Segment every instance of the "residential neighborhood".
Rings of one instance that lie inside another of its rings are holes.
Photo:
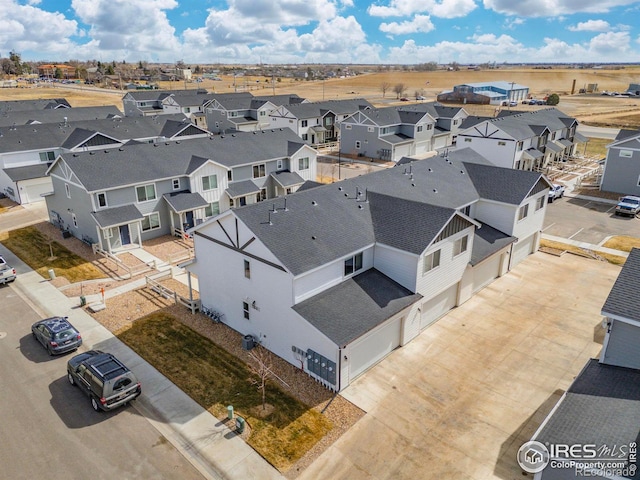
[[[623,129],[608,144],[596,186],[588,186],[577,166],[589,137],[579,132],[580,122],[557,107],[500,110],[493,116],[469,115],[467,102],[414,101],[377,104],[363,97],[314,101],[295,94],[255,95],[248,91],[216,92],[197,90],[133,90],[122,92],[122,107],[74,106],[64,98],[0,102],[0,259],[16,272],[0,290],[1,302],[30,301],[15,307],[55,315],[79,328],[83,340],[77,351],[46,362],[52,373],[62,364],[62,388],[52,379],[47,398],[68,427],[76,420],[65,410],[88,406],[67,395],[80,379],[70,360],[81,354],[83,362],[110,349],[139,376],[135,402],[119,396],[123,415],[107,413],[109,399],[89,394],[96,415],[75,430],[107,428],[129,413],[154,420],[160,433],[204,478],[352,478],[357,470],[369,478],[413,478],[433,468],[425,478],[508,478],[529,473],[538,479],[579,478],[573,466],[551,466],[566,459],[551,444],[632,445],[638,439],[637,344],[639,318],[627,289],[638,281],[640,252],[628,238],[640,237],[636,216],[615,217],[616,195],[638,195],[637,130]],[[457,89],[492,105],[528,97],[529,89],[512,81],[463,85]],[[80,263],[99,267],[97,278],[71,277],[71,270],[56,265],[75,254]],[[32,370],[42,363],[26,335],[5,354],[26,357]],[[636,478],[628,471],[614,477],[590,467],[584,471],[597,478]],[[126,335],[142,335],[151,330],[150,347],[139,347]],[[470,437],[486,438],[477,452],[465,451]],[[295,453],[272,451],[276,443],[301,446]],[[283,439],[260,443],[255,435],[281,435]],[[244,387],[263,402],[244,403]],[[42,243],[29,254],[22,237]],[[172,355],[163,348],[188,338]],[[225,366],[211,377],[207,364]],[[630,452],[614,460],[634,464]],[[406,463],[398,453],[410,444]],[[20,321],[5,327],[11,337]]]

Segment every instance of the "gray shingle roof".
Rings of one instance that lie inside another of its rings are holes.
[[[111,227],[124,224],[145,218],[134,204],[127,205],[100,210],[95,212],[90,212],[98,225],[102,228]]]
[[[362,107],[366,107],[373,108],[371,104],[365,99],[350,99],[346,100],[335,100],[320,102],[311,102],[287,105],[286,109],[292,113],[298,119],[305,119],[319,117],[323,116],[329,111],[339,115],[350,114],[356,112]]]
[[[638,442],[640,433],[640,371],[626,368],[600,364],[597,359],[590,359],[581,373],[574,381],[563,400],[557,407],[535,439],[543,443],[577,445],[594,444],[598,447],[605,445],[610,448],[614,446],[628,445],[632,442]],[[640,473],[636,471],[634,476],[624,477],[636,479],[640,477]]]
[[[303,184],[305,180],[296,172],[284,171],[275,172],[270,175],[273,179],[276,182],[283,188],[291,187],[297,185]]]
[[[65,98],[55,98],[53,99],[43,99],[21,100],[10,100],[0,101],[0,115],[4,116],[5,113],[13,113],[23,111],[46,110],[51,110],[56,109],[59,107],[67,108],[71,108],[71,106]]]
[[[475,233],[470,263],[473,267],[500,250],[516,241],[516,237],[510,236],[486,224],[482,224],[480,228],[475,230]]]
[[[504,115],[493,118],[481,120],[487,122],[491,126],[499,129],[512,137],[516,140],[521,140],[540,135],[546,129],[553,131],[565,129],[577,123],[574,119],[555,108],[545,108],[545,109],[508,115]],[[466,129],[477,124],[470,116],[463,123],[463,129]]]
[[[544,177],[539,173],[526,171],[521,171],[508,168],[500,168],[496,169],[489,166],[469,163],[466,167],[475,187],[482,198],[498,201],[504,203],[515,205],[521,204],[531,191],[536,184],[540,181],[548,183]]]
[[[244,196],[260,192],[260,188],[251,180],[243,180],[245,181],[234,182],[229,184],[228,188],[226,189],[226,193],[232,198]]]
[[[25,125],[33,123],[65,123],[65,117],[67,122],[76,122],[111,118],[124,115],[116,106],[100,106],[98,107],[82,107],[16,111],[0,112],[0,127],[6,127],[16,125]]]
[[[299,314],[341,348],[348,344],[422,298],[421,294],[414,294],[377,270],[370,269],[292,307]]]
[[[7,175],[13,182],[44,177],[48,168],[47,162],[42,164],[32,165],[20,167],[5,168],[3,170]]]
[[[181,192],[164,194],[163,197],[173,210],[178,213],[204,207],[208,205],[208,202],[202,197],[200,193],[193,193],[186,191]]]
[[[209,159],[227,167],[231,167],[255,162],[288,157],[289,141],[300,139],[289,128],[279,130],[270,130],[258,132],[239,132],[235,134],[202,138],[189,139],[179,142],[162,142],[154,144],[129,144],[116,149],[99,150],[88,152],[67,153],[61,156],[89,192],[186,175],[191,173]]]
[[[640,321],[640,295],[630,294],[630,292],[635,286],[640,284],[640,249],[634,247],[629,254],[602,308],[602,315],[609,316],[621,317],[637,321]]]

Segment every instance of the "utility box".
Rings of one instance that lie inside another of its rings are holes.
[[[241,434],[244,432],[245,426],[245,419],[242,417],[238,416],[236,419],[236,429],[237,433]]]
[[[49,269],[48,272],[50,280],[54,280],[56,277],[56,275],[54,269]]]
[[[242,348],[247,351],[252,349],[255,345],[254,339],[252,335],[246,335],[243,337],[242,344]]]
[[[234,415],[234,411],[233,406],[229,405],[227,408],[228,414],[228,419],[231,420],[233,419]]]

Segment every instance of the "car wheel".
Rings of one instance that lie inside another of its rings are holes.
[[[99,406],[98,403],[94,397],[91,397],[91,404],[93,409],[97,412],[101,411]]]
[[[72,374],[68,372],[67,377],[70,384],[75,386],[75,381]]]

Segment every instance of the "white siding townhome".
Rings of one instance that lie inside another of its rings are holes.
[[[640,130],[621,130],[614,142],[607,146],[607,154],[600,189],[605,191],[631,195],[640,196]]]
[[[196,259],[186,268],[198,277],[202,309],[217,312],[224,323],[244,335],[250,335],[263,346],[303,370],[332,390],[339,391],[396,348],[408,343],[433,322],[499,276],[504,274],[537,249],[545,211],[549,182],[540,174],[496,167],[470,149],[418,161],[405,160],[393,168],[328,185],[307,186],[288,196],[223,212],[190,230],[194,238]]]

